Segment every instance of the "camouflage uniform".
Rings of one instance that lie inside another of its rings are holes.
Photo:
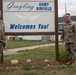
[[[69,23],[64,23],[62,29],[62,31],[61,40],[65,42],[65,46],[67,53],[67,58],[68,56],[69,61],[75,61],[76,59],[76,44],[73,43],[73,41],[76,41],[76,23],[72,21]]]
[[[3,48],[3,43],[1,42],[4,42],[5,38],[4,34],[5,30],[4,25],[2,20],[0,20],[0,63],[1,61],[1,56]]]

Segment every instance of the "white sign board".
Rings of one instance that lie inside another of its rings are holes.
[[[53,0],[3,0],[3,19],[5,26],[5,32],[55,32],[55,1]]]

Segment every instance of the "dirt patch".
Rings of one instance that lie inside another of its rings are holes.
[[[6,63],[0,64],[0,67],[21,67],[22,65],[35,66],[45,65],[46,66],[54,66],[58,64],[57,62],[51,62],[53,61],[49,62],[26,62],[15,64],[10,63]]]

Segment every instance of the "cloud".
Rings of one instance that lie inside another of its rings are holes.
[[[65,2],[66,4],[66,8],[67,12],[68,12],[73,15],[76,15],[76,0],[58,0],[58,16],[63,16],[65,12]]]

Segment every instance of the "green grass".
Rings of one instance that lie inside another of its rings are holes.
[[[23,64],[25,65],[21,66],[23,67],[18,69],[14,67],[14,68],[9,67],[11,68],[8,67],[0,68],[0,74],[3,75],[76,75],[76,66],[73,67],[69,65],[65,66],[67,67],[60,65],[59,65],[56,67],[50,67],[42,65],[36,67],[32,67],[28,65]],[[33,50],[29,50],[21,51],[18,52],[19,54],[10,55],[6,56],[4,56],[4,62],[7,63],[5,62],[9,62],[14,59],[16,59],[20,61],[18,62],[23,62],[27,60],[28,59],[32,59],[32,61],[39,61],[37,62],[42,61],[44,61],[46,59],[51,60],[49,61],[55,60],[55,47],[54,46],[50,46],[48,47],[38,48]],[[65,50],[64,47],[64,45],[60,45],[59,48],[60,51]]]
[[[19,54],[12,55],[8,56],[5,57],[5,62],[9,61],[7,62],[9,62],[13,59],[17,59],[21,62],[26,61],[28,59],[32,59],[32,61],[44,61],[46,59],[50,60],[54,60],[55,58],[55,52],[54,47],[42,47],[44,48],[39,48],[31,50],[20,51],[18,52]]]
[[[30,46],[40,45],[45,44],[51,44],[52,42],[51,41],[47,42],[38,41],[30,40],[11,40],[9,41],[8,41],[6,49],[7,48],[8,49],[17,48]]]

